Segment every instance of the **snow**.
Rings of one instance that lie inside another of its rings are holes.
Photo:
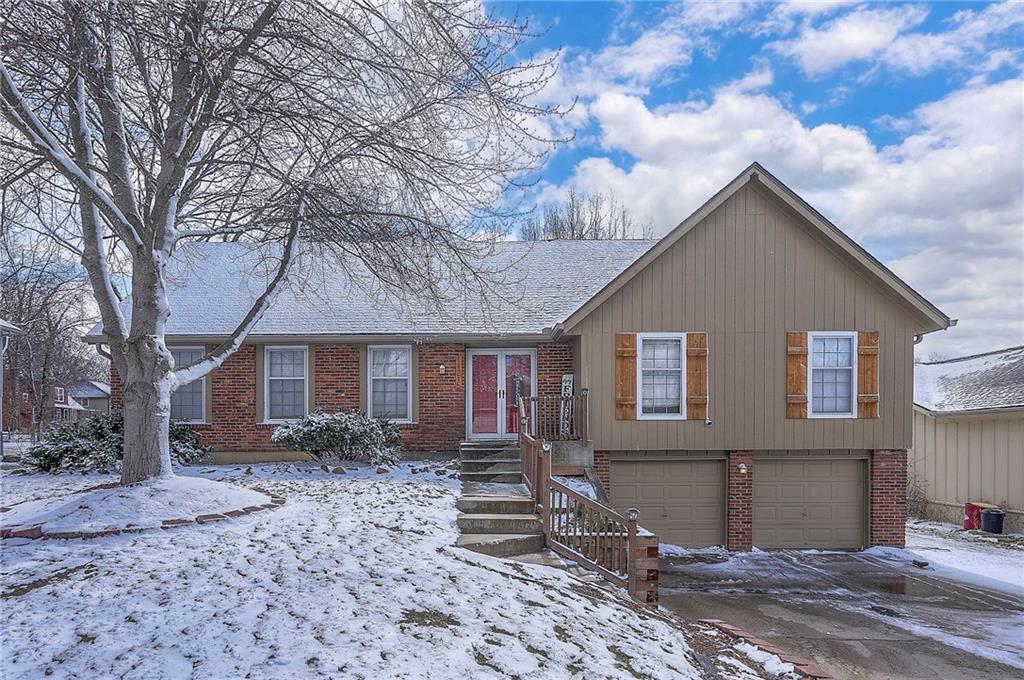
[[[587,498],[596,500],[598,497],[597,493],[593,486],[585,477],[577,476],[555,476],[554,474],[551,478]]]
[[[793,664],[782,661],[780,657],[776,655],[762,650],[746,642],[741,642],[736,645],[736,649],[740,651],[753,661],[761,665],[769,675],[776,677],[783,676],[796,678],[799,677],[795,672],[796,668]]]
[[[159,527],[164,519],[193,519],[198,515],[224,512],[267,503],[271,500],[268,495],[238,485],[192,477],[175,476],[162,478],[126,487],[116,487],[42,498],[15,505],[0,516],[0,524],[6,529],[13,529],[41,526],[44,532],[92,532],[125,527]]]
[[[930,411],[943,412],[990,408],[1000,408],[1024,405],[1024,347],[1015,347],[989,353],[935,362],[922,362],[914,365],[914,402]]]
[[[908,524],[906,550],[883,548],[872,548],[866,552],[885,558],[909,561],[916,559],[928,562],[929,566],[926,571],[940,577],[1024,597],[1024,550],[986,542],[959,531],[955,525],[936,523]]]
[[[226,678],[336,677],[377,678],[603,677],[698,678],[684,633],[666,617],[629,601],[624,592],[556,568],[511,562],[455,548],[458,481],[416,464],[404,464],[384,475],[365,465],[346,466],[347,475],[333,475],[308,464],[255,465],[247,475],[244,468],[189,467],[189,477],[262,488],[289,501],[279,509],[218,523],[87,540],[55,541],[5,540],[0,553],[0,585],[5,611],[0,623],[2,677],[65,677]],[[3,502],[41,496],[54,489],[83,488],[111,476],[27,476],[2,479]]]

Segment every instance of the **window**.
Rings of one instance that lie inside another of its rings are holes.
[[[810,417],[854,417],[854,411],[856,336],[853,332],[810,333],[810,347],[811,357],[809,375],[810,413]]]
[[[646,334],[642,333],[637,335],[639,344],[639,365],[637,373],[637,393],[639,397],[639,407],[637,415],[638,419],[685,419],[684,403],[685,399],[684,391],[685,361],[685,334]]]
[[[304,417],[307,412],[307,349],[303,347],[267,347],[265,351],[265,393],[266,397],[265,416],[266,421],[282,421]]]
[[[65,402],[65,388],[61,387],[55,387],[55,401],[61,403]]]
[[[369,348],[368,365],[369,386],[368,413],[371,417],[387,417],[398,422],[412,422],[412,413],[411,348],[407,346],[374,346]]]
[[[192,382],[180,386],[172,393],[170,402],[171,408],[170,416],[173,421],[189,423],[201,423],[205,421],[205,378],[200,378]],[[172,347],[170,349],[176,368],[181,368],[189,365],[199,360],[204,355],[204,347]]]

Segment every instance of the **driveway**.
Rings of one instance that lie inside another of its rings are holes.
[[[913,555],[903,551],[873,551],[868,553],[778,552],[727,553],[710,549],[662,559],[661,604],[688,619],[713,618],[725,621],[790,652],[808,658],[836,678],[962,678],[1003,680],[1024,675],[1024,595],[1011,586],[979,585],[976,579],[953,581],[946,567],[920,569],[912,564]]]

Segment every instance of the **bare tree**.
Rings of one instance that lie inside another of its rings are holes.
[[[585,193],[571,186],[561,202],[548,202],[526,217],[520,231],[521,238],[528,241],[562,239],[580,240],[603,239],[654,238],[654,223],[649,219],[639,223],[627,208],[611,193]]]
[[[226,0],[222,2],[0,0],[2,114],[10,126],[0,132],[2,184],[28,180],[77,208],[77,232],[57,235],[81,252],[124,391],[125,445],[122,484],[171,473],[167,439],[170,392],[218,367],[243,341],[309,251],[319,248],[360,260],[389,285],[430,292],[444,272],[483,277],[473,267],[486,240],[473,237],[494,215],[501,193],[536,167],[553,142],[540,133],[555,110],[530,104],[552,75],[554,61],[522,62],[519,51],[527,30],[521,22],[488,16],[476,1],[360,0],[323,4],[308,0]],[[175,367],[163,338],[170,311],[163,271],[176,246],[186,240],[228,238],[267,244],[275,273],[228,339],[191,366]],[[131,265],[129,313],[121,312],[111,270],[110,252],[120,253]]]
[[[15,323],[24,333],[12,337],[5,357],[9,368],[5,383],[7,408],[4,413],[16,413],[15,405],[27,405],[36,416],[30,430],[36,434],[50,423],[54,415],[51,397],[54,386],[96,376],[99,358],[80,338],[96,320],[87,279],[80,265],[68,259],[61,249],[52,242],[26,243],[16,237],[7,220],[0,219],[5,229],[0,230],[0,316]]]

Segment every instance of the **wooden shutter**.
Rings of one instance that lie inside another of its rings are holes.
[[[878,389],[879,379],[879,331],[861,331],[858,333],[857,382],[858,405],[857,412],[857,418],[880,418]]]
[[[686,390],[687,398],[686,419],[706,420],[708,405],[708,361],[707,334],[703,332],[686,334]]]
[[[616,333],[615,339],[615,420],[635,420],[637,397],[636,393],[637,375],[637,338],[635,333]]]
[[[787,377],[786,418],[791,419],[802,419],[807,418],[808,408],[807,382],[808,360],[808,334],[804,332],[787,332],[787,350],[786,371]]]

